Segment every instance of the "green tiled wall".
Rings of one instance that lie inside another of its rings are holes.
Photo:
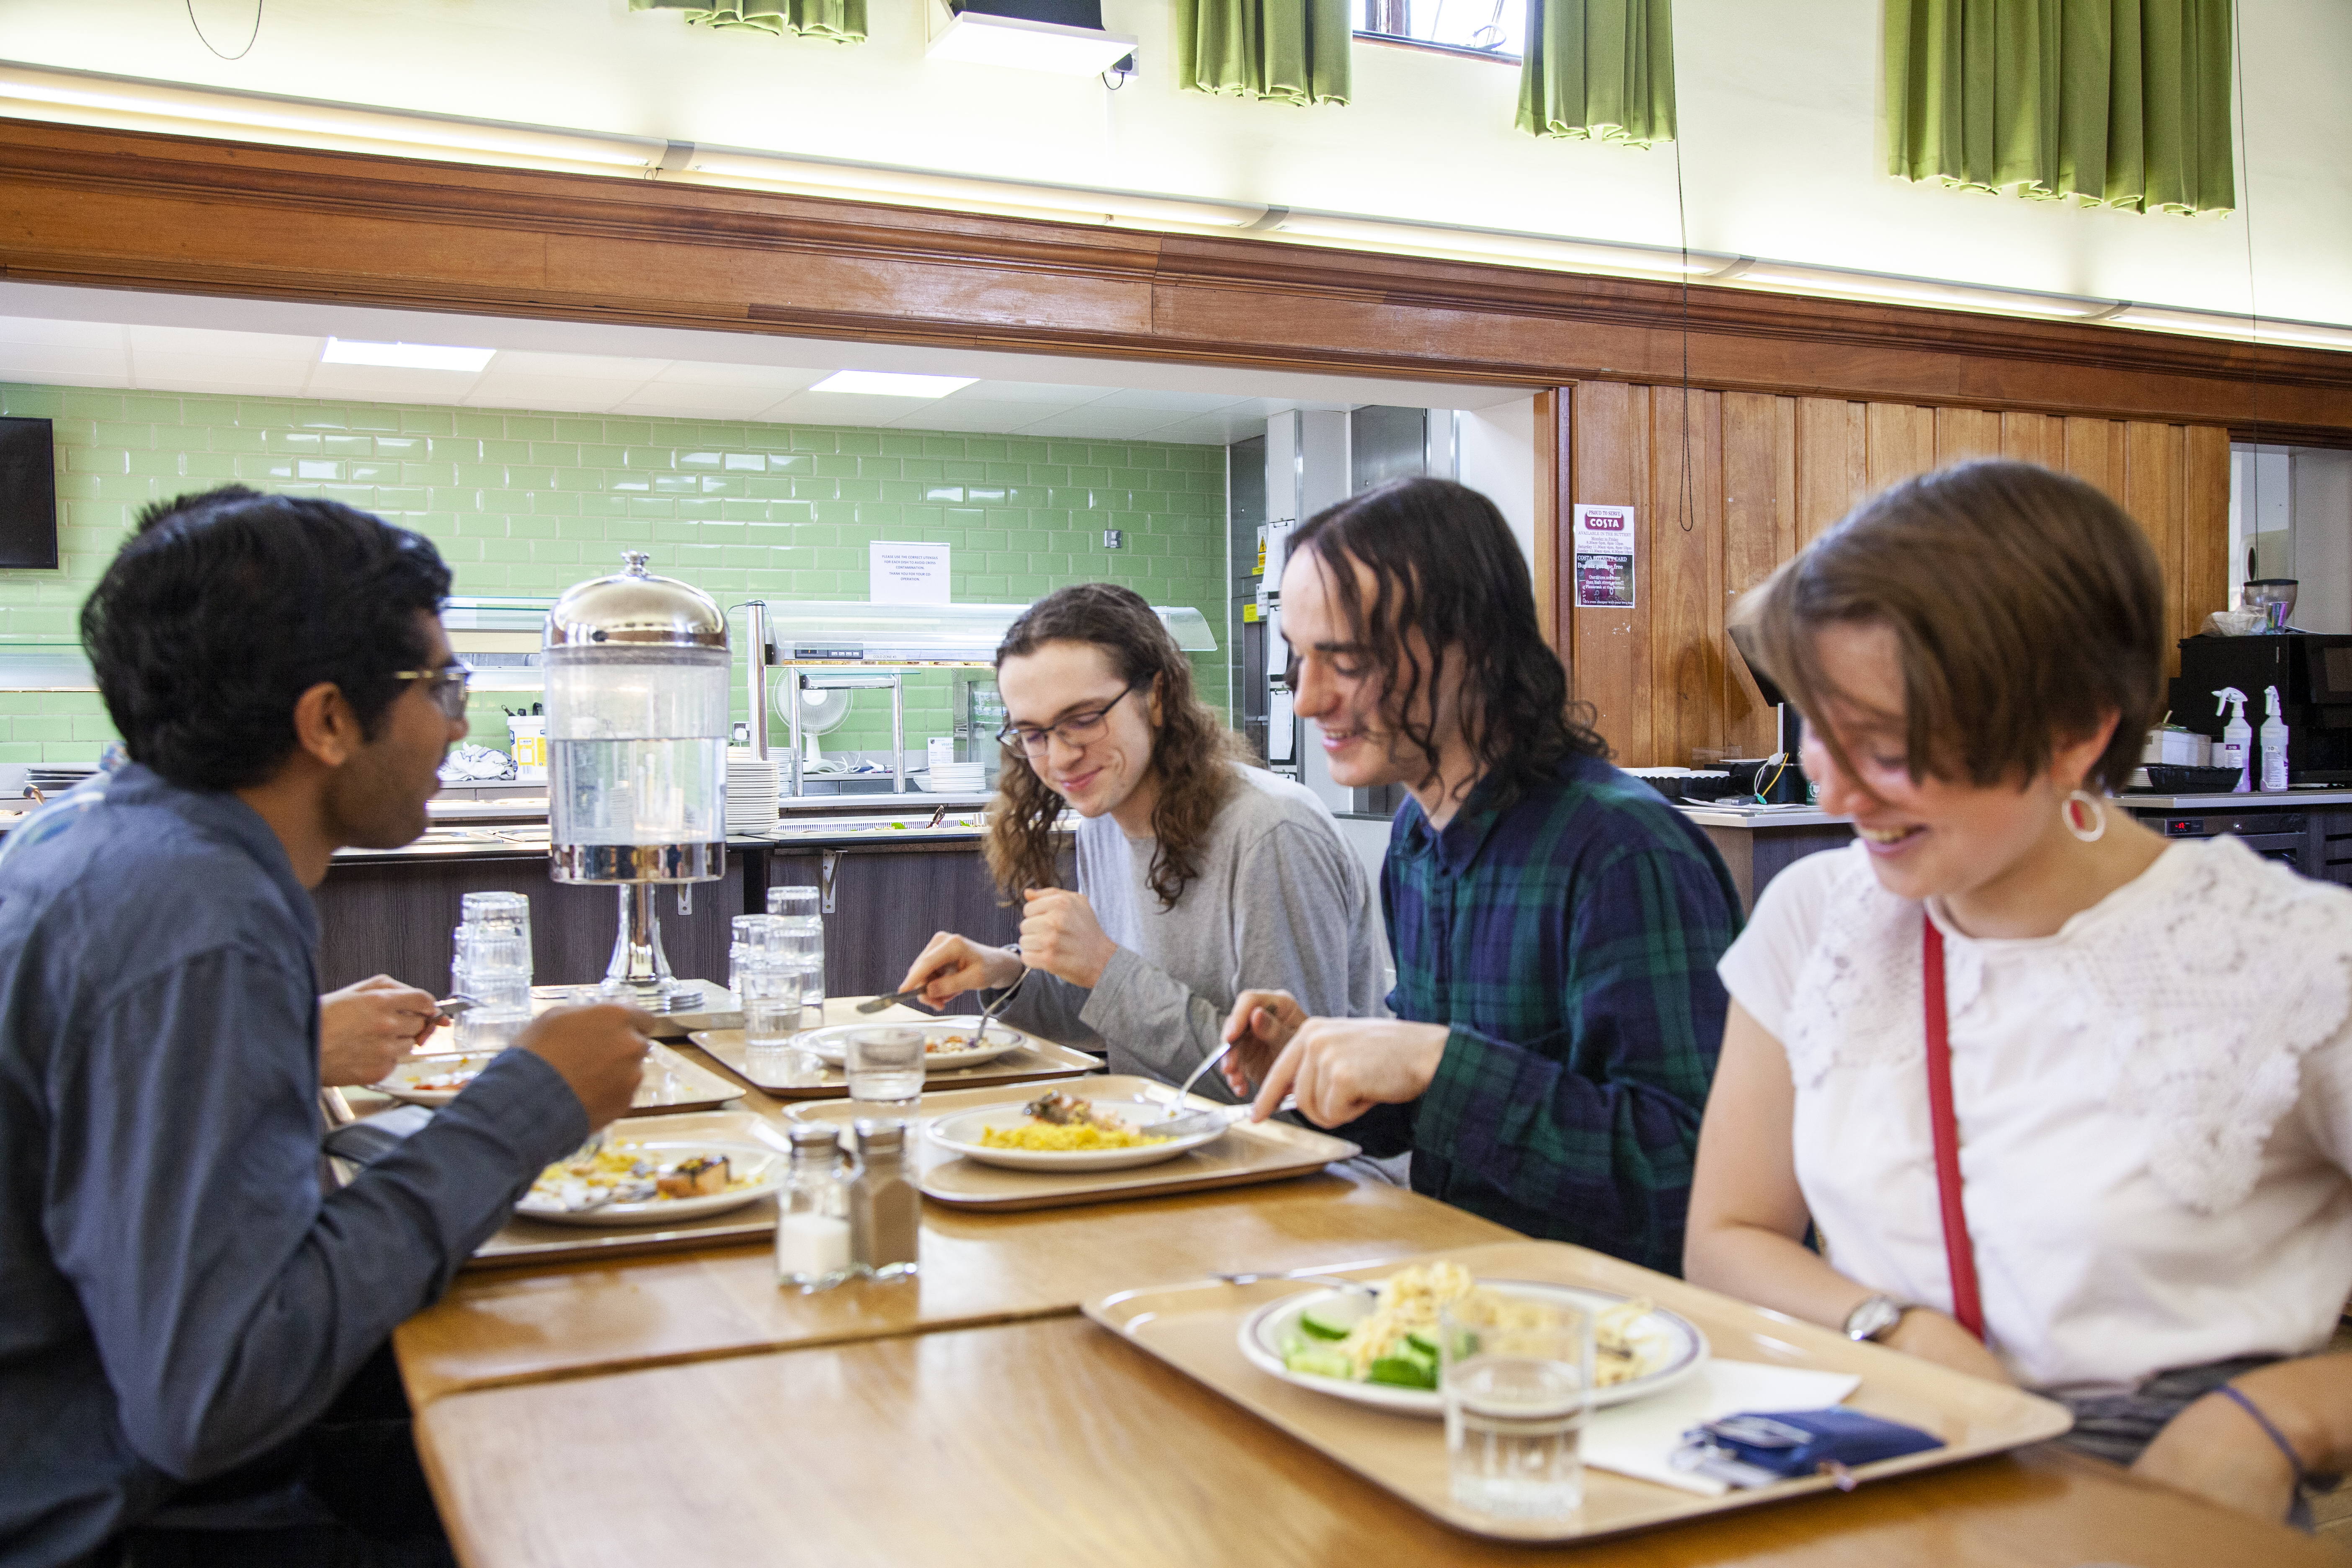
[[[235,479],[257,489],[342,500],[427,534],[455,567],[457,594],[551,595],[583,578],[616,569],[623,547],[649,549],[655,571],[690,582],[720,600],[866,598],[869,541],[920,541],[951,545],[951,594],[958,602],[1024,603],[1066,583],[1100,579],[1129,584],[1155,604],[1193,605],[1222,628],[1223,450],[1218,447],[1072,440],[87,390],[0,384],[0,413],[56,420],[63,568],[56,572],[0,571],[0,639],[72,642],[77,610],[144,503]],[[0,692],[0,761],[89,761],[113,731],[95,695]],[[910,674],[907,741],[913,749],[948,725],[948,677]],[[864,692],[852,721],[825,741],[834,749],[887,747],[887,697]],[[475,741],[506,744],[498,693],[473,704]],[[1223,702],[1225,656],[1195,656],[1204,696]],[[1102,548],[1106,528],[1124,530],[1123,549]]]

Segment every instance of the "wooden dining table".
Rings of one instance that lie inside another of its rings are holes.
[[[1075,1565],[1516,1563],[1574,1557],[1580,1565],[1779,1564],[1996,1568],[2345,1563],[2334,1547],[2148,1484],[2050,1446],[1639,1534],[1547,1550],[1491,1542],[1450,1530],[1078,1314],[1079,1304],[1110,1291],[1237,1270],[1319,1269],[1512,1237],[1503,1227],[1346,1168],[1260,1186],[1009,1214],[969,1213],[926,1203],[919,1277],[805,1295],[778,1289],[764,1245],[466,1273],[443,1301],[403,1325],[394,1342],[416,1414],[417,1444],[454,1544],[467,1568],[638,1568],[672,1563]],[[744,1104],[770,1115],[782,1109],[752,1090]]]

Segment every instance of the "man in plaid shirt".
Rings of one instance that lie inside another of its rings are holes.
[[[1318,1125],[1341,1125],[1375,1154],[1411,1151],[1413,1188],[1527,1233],[1583,1244],[1665,1272],[1679,1272],[1696,1139],[1728,1005],[1714,967],[1739,927],[1737,889],[1706,838],[1645,785],[1609,765],[1601,739],[1571,719],[1563,668],[1540,635],[1528,568],[1498,512],[1478,493],[1438,479],[1391,483],[1318,515],[1293,536],[1282,585],[1297,711],[1316,721],[1334,780],[1358,788],[1398,781],[1412,791],[1393,826],[1381,887],[1398,980],[1389,1000],[1396,1020],[1309,1018],[1283,993],[1245,993],[1229,1018],[1227,1078],[1241,1093],[1255,1079],[1261,1118],[1287,1092]]]

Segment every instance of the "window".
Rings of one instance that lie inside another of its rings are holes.
[[[1355,0],[1357,34],[1370,38],[1405,42],[1517,63],[1523,48],[1528,0]]]

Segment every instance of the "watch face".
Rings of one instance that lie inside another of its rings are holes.
[[[1846,1332],[1850,1338],[1858,1341],[1873,1339],[1900,1321],[1905,1308],[1887,1298],[1880,1296],[1871,1298],[1857,1306],[1847,1321]]]

